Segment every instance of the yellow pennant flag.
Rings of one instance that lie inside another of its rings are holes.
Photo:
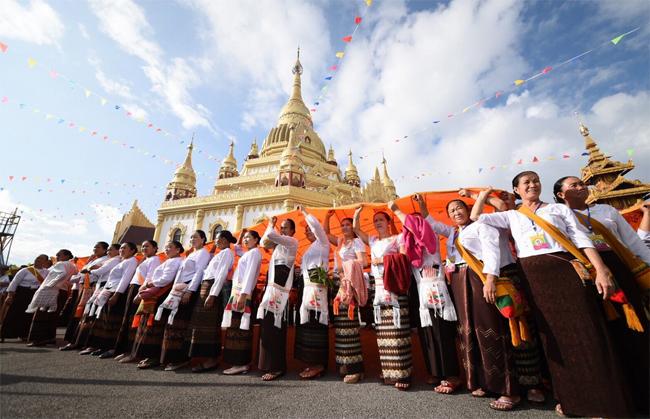
[[[514,84],[517,86],[521,85],[521,84],[525,83],[525,80],[517,79],[519,80],[515,80]]]
[[[93,93],[90,90],[86,89],[84,89],[85,95],[87,98]]]
[[[54,116],[53,115],[48,113],[45,118],[47,120],[52,119]]]
[[[365,0],[367,7],[371,6],[373,1],[374,0]]]
[[[344,52],[338,52],[335,54],[338,59],[339,57],[339,59],[344,57]]]
[[[86,128],[82,126],[80,127],[79,128],[79,132],[83,132],[87,129]]]
[[[34,59],[30,57],[27,62],[29,68],[33,68],[37,65],[37,61]]]
[[[102,97],[101,100],[101,102],[102,106],[106,104],[107,102],[107,100],[106,99]]]

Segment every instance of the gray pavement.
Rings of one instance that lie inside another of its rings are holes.
[[[487,406],[490,399],[475,399],[465,392],[449,396],[437,395],[425,383],[416,383],[409,392],[401,392],[391,387],[381,385],[375,377],[366,378],[362,384],[347,385],[332,375],[313,381],[300,381],[295,370],[276,382],[262,383],[259,371],[236,377],[226,377],[220,371],[194,375],[187,370],[176,372],[165,372],[161,370],[140,371],[132,364],[119,364],[114,361],[79,355],[75,352],[60,352],[52,346],[44,348],[30,348],[11,339],[0,345],[0,418],[77,418],[138,417],[142,418],[215,417],[289,417],[293,418],[366,417],[489,417],[517,418],[555,417],[552,403],[542,406],[523,404],[512,412],[495,412]]]

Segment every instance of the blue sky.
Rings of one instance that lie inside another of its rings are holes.
[[[355,161],[366,180],[385,152],[399,194],[486,184],[507,188],[513,175],[524,166],[513,163],[539,156],[541,163],[524,165],[539,171],[548,190],[557,177],[578,172],[585,158],[547,160],[565,153],[578,156],[583,147],[574,112],[587,124],[603,150],[619,160],[627,160],[629,149],[638,166],[630,177],[650,180],[650,143],[649,40],[650,3],[646,1],[423,1],[375,0],[370,8],[362,1],[226,1],[191,0],[151,2],[93,0],[88,2],[4,0],[0,5],[0,41],[9,47],[0,57],[0,131],[4,157],[0,177],[0,210],[19,207],[24,213],[14,246],[12,262],[26,262],[37,252],[53,253],[63,246],[85,255],[96,240],[109,240],[116,221],[136,198],[153,223],[165,188],[193,132],[197,149],[193,159],[200,194],[209,194],[230,139],[236,142],[235,154],[240,165],[254,137],[261,143],[289,94],[296,46],[302,46],[303,97],[311,108],[323,85],[329,89],[313,117],[316,128],[326,145],[333,144],[343,165],[348,148],[365,159]],[[452,119],[447,117],[513,83],[582,52],[601,46],[614,36],[641,27],[616,45],[608,44],[578,60]],[[343,47],[346,54],[331,83],[324,80]],[[354,16],[364,16],[351,44],[340,41],[354,29]]]

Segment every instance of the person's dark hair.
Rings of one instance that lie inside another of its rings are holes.
[[[198,229],[200,230],[196,230],[195,233],[198,234],[203,241],[203,245],[204,244],[207,242],[207,238],[206,233],[202,230]]]
[[[118,250],[119,252],[120,244],[116,243],[114,243],[110,245],[110,249],[111,248],[115,250]]]
[[[129,248],[135,253],[137,252],[137,245],[132,242],[125,242],[122,244],[124,244]]]
[[[150,244],[150,245],[156,249],[158,249],[158,244],[155,240],[151,239],[146,240],[144,241]]]
[[[104,249],[104,251],[107,251],[109,247],[109,245],[108,243],[103,241],[100,241],[96,243],[98,245]]]
[[[518,187],[520,179],[524,176],[530,175],[534,175],[538,177],[539,179],[539,175],[536,172],[532,171],[525,171],[518,173],[512,180],[512,187],[514,190],[514,188]],[[521,199],[520,195],[513,191],[513,195],[514,194],[516,199]]]
[[[373,215],[373,220],[376,215],[381,214],[384,216],[387,222],[391,222],[392,219],[389,214],[383,211],[376,211]]]
[[[71,259],[74,257],[71,251],[67,249],[60,249],[58,253],[61,253],[67,256],[69,261]]]
[[[353,218],[351,217],[346,217],[341,220],[341,226],[345,220],[346,221],[350,222],[350,224],[354,224]],[[355,238],[358,237],[356,233],[356,232],[353,231],[352,233]]]
[[[449,206],[453,203],[460,203],[469,213],[469,207],[467,204],[467,203],[460,199],[453,199],[446,204],[446,209],[447,215],[449,212]]]
[[[229,230],[221,230],[217,235],[217,239],[219,238],[223,238],[229,242],[229,243],[233,244],[237,242],[237,240],[232,234]]]
[[[174,240],[170,242],[170,243],[179,250],[179,253],[183,253],[185,249],[181,243],[182,242],[176,241],[178,240]]]
[[[555,202],[560,203],[565,203],[565,200],[559,197],[557,193],[562,192],[562,188],[565,180],[572,177],[576,177],[574,176],[565,176],[563,177],[562,177],[556,181],[553,187],[553,195]]]
[[[293,219],[289,218],[288,218],[285,220],[284,221],[288,222],[290,226],[293,231],[296,231],[295,223]]]
[[[258,244],[261,239],[261,238],[258,232],[254,230],[249,230],[248,229],[247,234],[250,234],[253,238],[257,239]]]

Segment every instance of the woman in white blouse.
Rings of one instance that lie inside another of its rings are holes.
[[[634,411],[621,369],[620,362],[612,352],[611,338],[605,323],[602,301],[611,295],[614,289],[611,272],[603,262],[589,237],[578,226],[579,222],[569,208],[560,204],[547,204],[540,199],[542,189],[539,177],[535,172],[526,171],[517,175],[512,182],[515,194],[522,200],[522,205],[554,226],[578,248],[582,250],[596,270],[596,280],[582,281],[573,262],[575,258],[558,242],[527,216],[518,210],[484,214],[479,217],[479,223],[510,230],[530,293],[533,309],[552,379],[554,392],[560,404],[556,406],[557,411],[581,416],[604,417],[623,417],[632,416]]]
[[[121,244],[119,254],[122,260],[110,272],[107,280],[95,301],[92,308],[96,318],[89,335],[87,350],[93,355],[102,358],[109,358],[114,356],[113,349],[121,323],[126,303],[126,296],[125,292],[136,270],[139,261],[134,257],[138,247],[132,241]]]
[[[114,243],[109,246],[107,253],[108,258],[99,265],[95,264],[79,273],[89,274],[89,282],[93,290],[91,297],[85,302],[82,316],[77,329],[75,340],[73,345],[66,346],[63,350],[81,348],[87,348],[88,344],[88,338],[91,330],[96,319],[94,315],[90,313],[91,308],[101,289],[106,282],[111,271],[121,260],[119,253],[120,245]],[[84,349],[79,352],[80,355],[86,355],[94,351]],[[82,297],[80,304],[83,302],[83,292]]]
[[[191,237],[192,252],[184,259],[174,282],[174,290],[184,289],[184,293],[171,324],[167,324],[165,328],[160,361],[162,365],[166,365],[165,371],[174,371],[189,364],[189,349],[188,328],[194,306],[199,296],[198,289],[203,277],[204,271],[212,257],[211,253],[204,247],[207,241],[206,233],[201,230],[196,230]]]
[[[353,218],[345,218],[340,222],[342,236],[338,237],[330,234],[330,219],[334,214],[334,210],[327,212],[324,223],[324,229],[332,245],[336,246],[335,259],[340,280],[340,284],[336,299],[340,301],[338,313],[335,307],[333,318],[335,333],[335,357],[339,374],[344,377],[344,383],[357,383],[363,378],[364,368],[360,335],[359,308],[367,303],[367,290],[363,270],[367,265],[366,246],[363,242],[353,231]],[[354,305],[354,310],[349,314],[349,306]],[[358,291],[354,286],[361,287]],[[352,277],[357,274],[357,278]]]
[[[200,289],[200,297],[194,307],[191,324],[192,328],[189,355],[192,358],[202,358],[196,367],[192,368],[192,372],[204,372],[216,369],[222,348],[220,326],[224,308],[222,303],[224,299],[221,294],[223,286],[232,274],[232,269],[235,259],[231,245],[238,242],[228,230],[221,230],[215,240],[215,247],[219,249],[218,253],[212,258],[204,273]]]
[[[312,215],[307,213],[302,206],[298,206],[298,210],[302,212],[306,222],[305,233],[307,240],[311,243],[302,256],[301,263],[301,270],[303,278],[303,287],[299,313],[299,322],[296,326],[294,357],[305,363],[307,367],[298,375],[304,379],[310,379],[319,377],[326,371],[328,362],[329,334],[328,324],[329,320],[328,299],[328,289],[329,279],[328,275],[330,246],[329,239],[318,219]]]
[[[252,352],[253,336],[251,328],[252,294],[258,280],[262,259],[262,255],[259,248],[260,236],[256,231],[244,231],[243,242],[246,251],[240,258],[233,274],[231,295],[225,308],[221,327],[226,329],[223,354],[223,361],[232,366],[222,372],[227,375],[233,375],[245,373],[249,371],[252,358]]]
[[[131,355],[133,359],[141,359],[137,367],[141,369],[147,369],[159,365],[162,340],[168,313],[164,313],[159,321],[154,320],[154,316],[159,305],[163,302],[171,287],[182,262],[180,255],[184,250],[182,244],[177,241],[170,241],[165,248],[166,260],[155,269],[151,278],[147,278],[141,287],[134,301],[139,304],[131,327],[138,327],[132,348]]]
[[[641,292],[632,272],[610,247],[606,239],[599,233],[598,228],[593,226],[594,220],[609,230],[619,242],[646,264],[650,265],[650,251],[630,225],[613,206],[602,204],[587,204],[589,190],[581,179],[573,176],[567,176],[559,179],[554,185],[554,196],[557,202],[565,204],[576,213],[583,229],[590,237],[604,262],[612,272],[617,286],[621,288],[630,304],[634,309],[644,330],[641,332],[628,328],[625,321],[625,314],[620,304],[613,305],[618,312],[619,320],[608,322],[623,364],[624,372],[631,382],[636,404],[641,413],[648,413],[650,389],[649,380],[649,323],[644,311]]]
[[[0,325],[0,342],[4,342],[4,338],[20,338],[25,341],[29,332],[29,328],[31,320],[31,316],[25,312],[34,294],[48,273],[49,258],[46,254],[41,254],[34,259],[33,266],[23,268],[17,272],[11,281],[7,289],[7,295],[2,308],[2,312],[4,316]]]
[[[501,276],[514,277],[517,273],[509,247],[507,235],[490,226],[472,223],[468,206],[464,201],[458,199],[448,202],[446,207],[448,215],[454,225],[453,227],[433,219],[425,208],[421,208],[423,215],[437,234],[447,237],[447,256],[445,267],[450,283],[458,319],[461,363],[465,371],[466,385],[474,397],[485,397],[490,393],[499,395],[498,399],[490,402],[489,407],[498,410],[512,410],[520,401],[518,384],[515,376],[508,324],[495,305],[496,293],[496,279]],[[461,254],[458,243],[468,252],[483,263],[483,270],[475,273]],[[458,382],[454,380],[446,380],[436,388],[436,392],[448,394],[456,390]],[[485,283],[479,275],[485,276]]]
[[[161,260],[158,254],[158,245],[156,241],[152,240],[145,240],[141,245],[141,252],[144,258],[137,267],[128,287],[125,308],[122,315],[122,319],[119,331],[116,340],[114,348],[115,360],[122,363],[134,362],[131,356],[131,349],[134,341],[136,329],[132,327],[133,318],[140,302],[135,301],[140,288],[145,282],[150,281],[156,268],[161,265]]]
[[[377,335],[377,340],[383,380],[385,384],[393,385],[399,390],[406,390],[410,387],[412,368],[411,336],[408,303],[408,296],[406,292],[399,295],[386,289],[384,285],[387,279],[394,280],[398,278],[384,278],[384,261],[386,256],[397,255],[403,252],[402,236],[395,231],[391,218],[387,213],[382,211],[376,212],[373,217],[373,224],[377,235],[369,236],[361,230],[360,216],[364,206],[360,206],[355,212],[353,221],[354,231],[361,240],[370,246],[371,254],[371,271],[375,280],[375,298],[373,302]]]

